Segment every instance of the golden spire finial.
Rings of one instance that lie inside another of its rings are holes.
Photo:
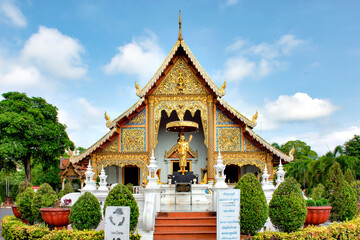
[[[179,10],[179,33],[178,40],[181,40],[179,41],[183,40],[181,26],[181,10]]]

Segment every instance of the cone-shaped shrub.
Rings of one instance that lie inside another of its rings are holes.
[[[22,193],[17,196],[17,206],[22,217],[22,219],[29,221],[32,224],[34,221],[33,213],[32,212],[32,208],[31,204],[35,195],[34,190],[31,188],[33,187],[27,187]]]
[[[129,206],[130,208],[130,230],[133,231],[135,230],[138,223],[139,211],[139,209],[136,201],[134,197],[130,191],[128,187],[127,187],[122,184],[117,184],[109,193],[105,201],[104,208],[104,214],[105,216],[106,207],[109,206]]]
[[[58,195],[59,197],[60,198],[61,198],[67,194],[72,193],[73,191],[73,190],[72,186],[70,182],[67,182],[64,187],[64,189],[60,190]]]
[[[324,198],[326,195],[326,190],[324,185],[320,183],[313,189],[313,191],[311,195],[312,199],[316,201],[317,200]]]
[[[241,233],[248,235],[253,235],[263,227],[265,223],[268,216],[268,208],[266,198],[260,183],[253,173],[248,173],[242,177],[235,187],[236,189],[240,189],[240,219]]]
[[[329,202],[332,207],[331,214],[330,218],[334,221],[340,221],[351,220],[355,216],[357,209],[357,201],[356,194],[354,190],[344,178],[339,163],[335,162],[329,170],[328,181]]]
[[[25,191],[28,187],[33,187],[33,186],[27,179],[26,177],[22,182],[20,182],[18,189],[18,194],[20,194]]]
[[[56,193],[49,184],[45,183],[43,183],[37,190],[33,199],[32,204],[32,211],[34,218],[35,221],[40,223],[43,222],[42,216],[41,215],[40,208],[45,207],[52,207],[54,203],[56,203],[58,198]]]
[[[269,204],[269,214],[271,221],[275,228],[283,232],[292,232],[297,230],[302,227],[304,223],[306,218],[307,212],[306,204],[301,191],[300,184],[296,182],[293,178],[286,178],[279,186],[275,191]]]
[[[351,185],[355,180],[353,173],[349,167],[347,170],[348,171],[346,171],[344,176],[345,180],[346,181]]]
[[[90,192],[86,192],[82,195],[81,195],[71,208],[69,217],[69,221],[73,228],[80,230],[89,229],[96,229],[100,222],[102,218],[100,204],[96,197]]]

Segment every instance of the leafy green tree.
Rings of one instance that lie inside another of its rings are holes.
[[[241,233],[248,235],[253,235],[261,229],[264,225],[268,216],[268,208],[266,198],[263,190],[259,181],[253,173],[246,173],[235,186],[236,189],[240,189],[241,193],[240,198],[240,217]]]
[[[293,147],[295,148],[294,159],[303,159],[305,155],[305,157],[315,160],[317,159],[318,155],[315,151],[311,150],[311,147],[304,142],[303,142],[299,140],[294,140],[296,141],[289,141],[281,146],[280,150],[284,152],[285,153],[289,153],[290,151]]]
[[[355,136],[344,144],[345,154],[349,156],[353,156],[359,158],[360,158],[360,135],[353,135]]]
[[[23,165],[25,169],[27,179],[31,182],[31,161],[32,157],[36,161],[47,163],[57,158],[69,147],[73,149],[74,145],[70,140],[65,130],[66,126],[58,122],[57,111],[56,107],[46,102],[43,98],[37,97],[28,97],[25,93],[13,92],[1,94],[5,98],[0,103],[0,158],[2,166],[7,165],[13,168],[17,165]]]

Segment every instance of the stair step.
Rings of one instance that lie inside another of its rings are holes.
[[[185,231],[180,233],[168,232],[154,233],[154,240],[161,239],[169,239],[173,240],[178,239],[192,239],[196,240],[201,239],[216,239],[216,231],[197,231],[196,233],[192,232],[185,232]]]
[[[216,217],[216,212],[159,212],[157,216],[160,217],[195,217]]]
[[[193,233],[200,232],[208,232],[215,231],[216,233],[216,223],[211,223],[213,224],[157,224],[155,225],[156,231],[157,233],[166,232],[173,232],[177,233],[188,232],[195,232]]]

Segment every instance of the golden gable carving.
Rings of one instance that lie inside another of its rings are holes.
[[[208,92],[192,71],[183,58],[179,58],[174,65],[170,71],[162,81],[158,87],[154,92],[155,95],[170,94],[208,94]]]

